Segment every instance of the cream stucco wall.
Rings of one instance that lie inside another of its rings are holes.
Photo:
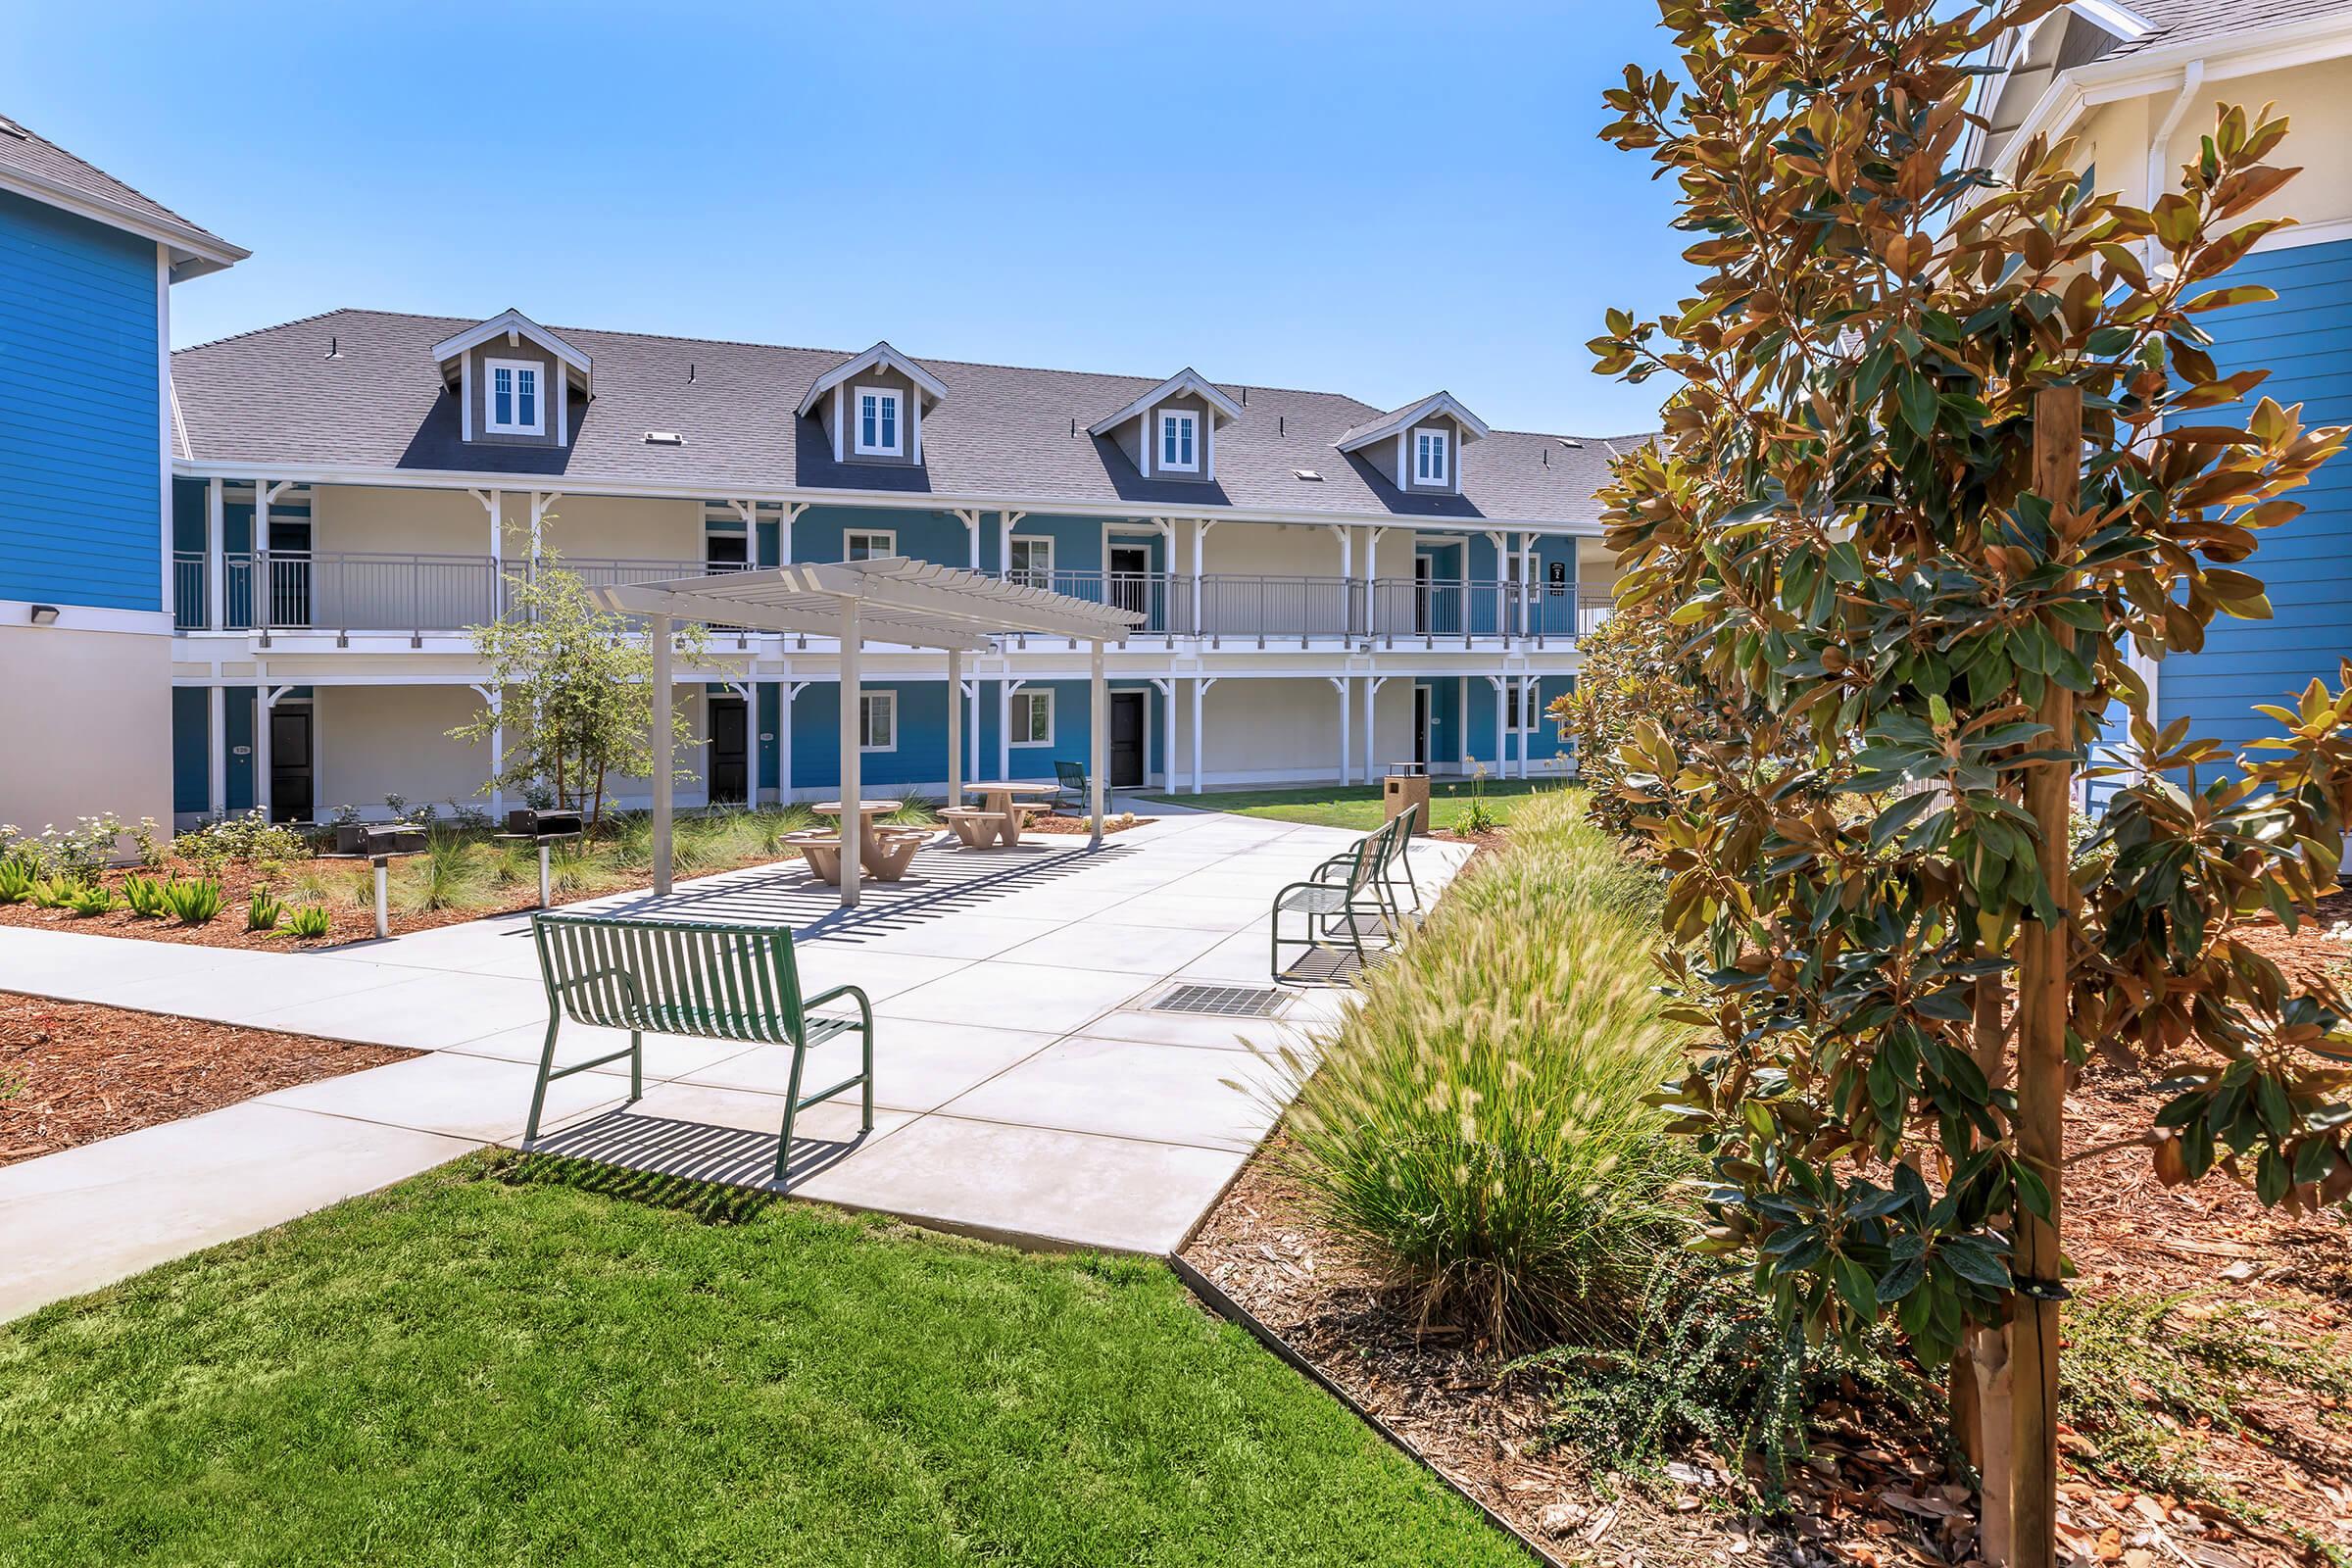
[[[381,552],[487,557],[491,546],[489,511],[467,491],[320,485],[314,495],[314,550],[323,553]],[[701,561],[703,553],[702,507],[697,501],[565,496],[558,498],[543,520],[542,544],[568,558]],[[528,492],[506,492],[501,503],[506,557],[519,560],[527,551],[530,499]]]
[[[33,834],[50,824],[69,829],[78,817],[113,812],[129,822],[149,816],[166,825],[172,821],[172,637],[150,633],[10,625],[0,627],[0,821]]]
[[[1222,680],[1203,696],[1202,767],[1213,782],[1238,783],[1326,780],[1338,777],[1341,724],[1339,692],[1326,679],[1231,679]],[[1412,679],[1400,676],[1387,682],[1375,697],[1373,763],[1376,769],[1408,757],[1412,749]],[[1190,693],[1179,683],[1176,762],[1177,787],[1189,786],[1192,747]],[[1362,680],[1351,682],[1348,744],[1349,775],[1363,783]]]
[[[2202,84],[2180,115],[2165,148],[2154,186],[2148,179],[2148,143],[2179,98],[2179,86],[2090,109],[2074,130],[2080,144],[2076,162],[2093,165],[2099,189],[2118,192],[2129,205],[2147,206],[2154,195],[2178,189],[2181,167],[2199,154],[2201,138],[2213,130],[2221,105],[2241,104],[2252,117],[2267,101],[2291,120],[2291,129],[2275,160],[2304,172],[2243,218],[2290,216],[2307,224],[2352,219],[2352,160],[2343,150],[2352,144],[2352,58],[2227,78]]]

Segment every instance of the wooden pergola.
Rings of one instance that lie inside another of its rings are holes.
[[[943,650],[947,654],[949,806],[962,804],[962,656],[992,650],[994,637],[1008,634],[1058,636],[1091,644],[1090,848],[1102,844],[1106,782],[1108,714],[1104,644],[1123,640],[1145,617],[1140,613],[982,575],[971,570],[898,558],[791,565],[592,589],[594,599],[611,611],[647,617],[654,662],[652,704],[654,892],[671,892],[674,773],[672,637],[675,622],[694,621],[771,632],[836,637],[840,648],[841,905],[858,905],[863,829],[859,709],[861,653],[865,643]]]

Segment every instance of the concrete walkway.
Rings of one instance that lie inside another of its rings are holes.
[[[1243,1044],[1297,1043],[1345,1004],[1334,992],[1297,994],[1276,1022],[1157,1009],[1174,984],[1268,985],[1267,913],[1272,894],[1352,839],[1348,832],[1150,805],[1160,820],[1111,837],[1101,852],[1048,837],[986,854],[926,847],[905,882],[867,887],[861,907],[846,912],[795,862],[682,883],[667,901],[638,893],[598,901],[599,906],[689,918],[766,920],[794,925],[805,986],[861,985],[876,1004],[876,1128],[860,1140],[854,1100],[803,1114],[791,1172],[793,1194],[1014,1243],[1165,1253],[1183,1243],[1279,1113],[1269,1071]],[[486,1144],[519,1141],[547,1017],[526,916],[504,916],[315,954],[269,954],[0,927],[0,989],[313,1035],[416,1048],[433,1054],[258,1097],[227,1108],[0,1168],[0,1320],[390,1183]],[[542,1148],[706,1179],[760,1183],[770,1171],[791,1054],[787,1050],[648,1037],[645,1099],[627,1106],[626,1060],[553,1084]],[[1426,898],[1460,868],[1468,847],[1422,842],[1413,854]],[[808,1083],[833,1083],[855,1071],[853,1039],[811,1052]],[[558,1061],[602,1054],[626,1038],[565,1029]]]

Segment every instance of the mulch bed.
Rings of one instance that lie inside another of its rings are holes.
[[[1092,836],[1091,816],[1083,815],[1067,815],[1057,812],[1040,813],[1031,819],[1022,831],[1058,836]],[[1151,823],[1157,819],[1123,813],[1119,815],[1104,815],[1104,832],[1106,836]]]
[[[394,1048],[347,1043],[0,992],[0,1166],[232,1104],[260,1094],[408,1058],[418,1053]]]
[[[1188,1261],[1293,1346],[1465,1491],[1566,1561],[1675,1565],[1754,1557],[1792,1562],[1942,1563],[1970,1560],[1976,1498],[1931,1447],[1873,1430],[1870,1413],[1832,1409],[1790,1516],[1769,1522],[1740,1512],[1712,1452],[1690,1450],[1671,1468],[1672,1487],[1646,1488],[1590,1472],[1573,1449],[1545,1443],[1551,1410],[1535,1383],[1506,1373],[1494,1348],[1447,1326],[1422,1329],[1396,1292],[1312,1220],[1300,1190],[1280,1170],[1280,1140],[1261,1150],[1184,1252]],[[2140,1147],[2091,1153],[2145,1127],[2162,1094],[2137,1076],[2096,1068],[2072,1099],[2068,1144],[2088,1156],[2067,1170],[2064,1197],[2077,1298],[2183,1296],[2248,1303],[2302,1336],[2352,1334],[2352,1234],[2334,1214],[2304,1218],[2262,1207],[2249,1190],[2218,1174],[2191,1188],[2163,1188]],[[2273,1513],[2268,1525],[2235,1525],[2213,1507],[2106,1481],[2078,1464],[2095,1451],[2087,1437],[2063,1428],[2062,1535],[2078,1561],[2139,1568],[2215,1568],[2315,1562],[2293,1532],[2352,1549],[2352,1426],[2330,1400],[2261,1389],[2237,1402],[2246,1432],[2200,1431],[2199,1466]],[[2323,933],[2352,914],[2352,898],[2341,898],[2295,938],[2277,930],[2254,938],[2291,967],[2344,962],[2352,947]],[[2148,1421],[2179,1426],[2151,1402]]]
[[[363,908],[342,895],[342,880],[368,867],[365,860],[336,858],[287,861],[281,874],[265,879],[248,863],[230,862],[219,873],[223,892],[221,911],[212,920],[192,927],[173,920],[137,917],[120,906],[105,914],[83,917],[64,908],[45,909],[31,904],[0,905],[0,924],[203,946],[279,951],[312,950],[375,938],[372,905]],[[253,892],[267,885],[290,907],[305,901],[290,895],[294,878],[311,869],[318,869],[336,882],[336,896],[325,902],[331,924],[327,936],[305,942],[283,932],[250,932],[245,929],[246,910]],[[536,883],[516,890],[513,899],[491,906],[409,914],[393,906],[389,924],[394,935],[448,925],[536,906]],[[116,890],[136,867],[105,872],[104,881]],[[185,877],[209,874],[175,860],[169,868]]]

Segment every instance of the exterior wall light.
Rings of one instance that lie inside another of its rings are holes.
[[[52,625],[57,622],[60,612],[57,606],[36,604],[29,607],[29,621],[31,625],[42,626]]]

